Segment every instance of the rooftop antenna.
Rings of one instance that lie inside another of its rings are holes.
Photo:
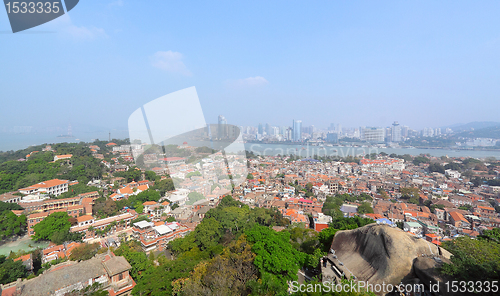
[[[109,131],[109,142],[111,142],[111,133]]]

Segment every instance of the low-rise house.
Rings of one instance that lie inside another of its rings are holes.
[[[404,222],[403,227],[404,230],[408,232],[411,232],[417,235],[418,235],[422,234],[423,230],[423,226],[420,224],[416,222]]]
[[[207,212],[211,209],[212,209],[212,207],[207,205],[205,206],[204,206],[196,211],[196,214],[201,221],[205,216]]]
[[[81,290],[90,285],[97,283],[101,284],[102,289],[107,291],[110,296],[121,296],[130,295],[133,288],[136,284],[129,274],[131,266],[124,257],[115,255],[110,252],[107,254],[100,254],[88,260],[79,262],[73,261],[64,262],[54,266],[44,272],[43,274],[31,279],[19,280],[9,284],[0,286],[2,296],[7,295],[25,296],[42,295],[52,295],[61,296],[75,290]]]
[[[171,195],[167,196],[168,200],[173,204],[177,204],[180,206],[184,205],[187,202],[188,198],[189,190],[185,189],[179,189],[169,194]]]
[[[314,215],[313,216],[313,229],[319,232],[324,229],[327,228],[328,228],[329,223],[333,222],[332,221],[332,217],[327,215],[325,215],[322,213],[318,213]]]
[[[21,200],[21,196],[13,194],[16,192],[7,192],[9,193],[0,194],[0,201],[7,203],[19,203]]]
[[[163,213],[164,214],[168,214],[171,210],[169,201],[165,201],[161,203],[160,203],[153,201],[148,201],[143,203],[144,209],[143,207],[143,212],[156,219],[161,217]]]
[[[181,206],[173,210],[168,214],[171,216],[172,216],[177,220],[186,220],[192,215],[192,211],[190,207],[185,206]]]
[[[455,195],[454,196],[450,196],[449,201],[455,205],[455,207],[458,207],[466,205],[472,205],[473,203],[473,201],[469,198],[465,196]]]
[[[23,265],[25,266],[26,270],[31,271],[33,271],[33,253],[29,253],[29,254],[24,255],[14,259],[14,261],[22,261]]]
[[[68,191],[68,187],[69,181],[67,180],[52,179],[47,181],[42,182],[32,185],[28,187],[19,189],[19,192],[26,195],[31,194],[47,194],[57,196],[61,195],[63,193]]]
[[[110,232],[119,231],[123,230],[131,226],[129,222],[137,217],[137,213],[131,209],[130,211],[125,213],[110,217],[98,220],[93,220],[93,218],[88,220],[81,217],[92,217],[90,216],[80,216],[82,222],[88,221],[88,223],[79,224],[71,227],[69,232],[80,232],[84,234],[83,240],[86,241],[95,238],[96,230],[105,231],[109,230]]]
[[[428,233],[430,234],[425,234],[425,236],[424,236],[426,240],[437,245],[441,245],[441,241],[442,237],[433,233]]]
[[[42,253],[42,263],[45,263],[53,261],[62,258],[66,258],[65,247],[64,245],[57,245],[55,246],[49,247],[43,250]]]
[[[495,214],[495,209],[493,207],[485,206],[477,206],[477,208],[476,208],[479,213],[483,215],[491,215]]]
[[[445,169],[445,174],[452,178],[456,178],[456,179],[460,178],[461,174],[457,171],[449,169],[447,169],[446,171]]]
[[[81,227],[87,225],[93,224],[94,222],[95,221],[93,216],[89,215],[85,215],[75,218],[77,219],[77,223],[78,227]]]
[[[446,213],[445,210],[436,208],[434,211],[434,213],[437,217],[438,220],[445,221],[447,216],[446,217]]]
[[[165,250],[168,243],[174,239],[179,237],[183,237],[193,230],[192,229],[177,222],[165,223],[160,222],[156,223],[144,221],[140,221],[133,224],[133,237],[141,242],[142,250],[147,253],[154,251],[161,251]]]
[[[449,214],[448,212],[449,218],[449,222],[454,226],[458,228],[468,228],[470,227],[470,223],[466,220],[462,214],[458,212],[450,212]]]
[[[68,154],[64,155],[55,155],[54,158],[54,162],[60,160],[70,159],[72,158],[72,154]]]

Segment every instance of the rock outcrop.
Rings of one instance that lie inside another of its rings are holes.
[[[398,228],[393,228],[386,225],[371,224],[366,226],[352,230],[341,231],[337,232],[332,243],[332,247],[340,262],[351,271],[358,281],[368,282],[372,284],[389,284],[396,285],[403,281],[419,278],[414,268],[414,263],[419,262],[418,273],[425,278],[420,279],[421,282],[430,280],[438,274],[433,272],[436,265],[431,263],[449,262],[451,254],[447,251],[431,243],[407,233]]]

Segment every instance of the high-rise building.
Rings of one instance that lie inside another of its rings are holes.
[[[327,133],[326,137],[326,141],[332,143],[338,143],[338,133],[334,132],[331,132]]]
[[[386,127],[384,130],[384,135],[385,141],[390,142],[392,138],[392,128],[390,127]]]
[[[284,136],[286,139],[287,135],[287,131],[288,127],[284,126],[283,126],[281,127],[280,128],[280,134]]]
[[[314,125],[313,125],[306,127],[302,127],[302,132],[311,135],[313,134],[315,130]]]
[[[272,126],[271,128],[271,132],[270,134],[274,136],[276,136],[280,135],[279,130],[280,132],[279,127]]]
[[[267,122],[265,126],[265,131],[267,135],[271,135],[271,127]]]
[[[402,138],[401,131],[401,127],[397,121],[395,121],[392,125],[392,131],[391,141],[394,142],[401,142]]]
[[[422,136],[425,137],[433,137],[434,135],[434,129],[432,128],[427,128],[426,126],[422,132]]]
[[[227,122],[226,118],[222,115],[220,115],[218,116],[218,120],[217,137],[220,139],[227,138],[228,136],[228,129]]]
[[[258,129],[258,134],[262,135],[264,131],[263,128],[262,124],[260,123],[259,122]]]
[[[292,140],[296,142],[297,142],[301,141],[302,137],[302,121],[300,120],[293,120],[293,131]]]
[[[402,138],[408,138],[409,136],[409,127],[407,126],[403,126],[401,130]]]
[[[227,124],[227,120],[226,119],[223,115],[219,115],[218,118],[218,124]]]
[[[361,130],[361,138],[363,141],[375,143],[380,143],[384,142],[384,139],[385,131],[383,128],[375,127],[363,127],[359,130]]]

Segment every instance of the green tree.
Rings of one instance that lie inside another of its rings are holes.
[[[173,180],[170,178],[155,182],[155,185],[151,188],[158,191],[160,195],[161,196],[165,196],[166,192],[172,191],[176,189],[175,188]]]
[[[202,176],[202,174],[198,171],[194,171],[196,172],[191,172],[187,174],[185,178],[189,178],[188,179],[194,176]]]
[[[19,278],[24,278],[28,275],[25,267],[22,262],[23,261],[17,260],[19,261],[13,261],[13,259],[6,259],[6,256],[0,254],[0,284],[5,284],[10,283],[15,281]]]
[[[139,181],[141,177],[142,174],[140,170],[136,167],[130,167],[127,171],[123,172],[117,172],[113,174],[118,177],[122,177],[126,179],[128,183],[134,181]]]
[[[413,164],[418,166],[419,165],[422,163],[430,163],[430,159],[424,156],[418,156],[413,159]]]
[[[132,267],[130,274],[137,282],[141,279],[141,274],[146,270],[151,267],[151,263],[148,259],[147,255],[143,252],[139,241],[130,241],[122,244],[113,252],[118,256],[124,256]]]
[[[461,237],[449,242],[444,242],[442,246],[453,254],[451,258],[452,264],[444,263],[440,271],[444,274],[451,276],[456,280],[473,281],[477,280],[486,281],[500,280],[500,244],[492,240],[482,238],[475,240],[468,237]]]
[[[80,184],[73,185],[69,187],[68,192],[66,192],[56,197],[59,199],[67,198],[79,195],[79,194],[97,191],[99,192],[99,188],[98,188],[94,186],[87,186],[87,185],[83,183],[78,183]]]
[[[500,228],[494,228],[491,230],[484,230],[482,235],[480,235],[480,238],[485,240],[493,242],[500,243]]]
[[[247,295],[248,291],[247,284],[253,280],[257,280],[257,269],[253,263],[255,256],[251,251],[251,247],[244,234],[236,241],[232,241],[222,254],[216,256],[210,260],[198,264],[188,278],[184,278],[173,282],[174,293],[180,291],[185,295],[199,295],[211,293],[213,295]]]
[[[89,244],[85,243],[74,248],[71,253],[70,259],[74,261],[79,261],[91,259],[97,252],[100,248],[100,244],[99,243]]]
[[[406,199],[415,198],[419,199],[419,189],[415,187],[404,187],[399,189],[402,195],[402,198]]]
[[[141,273],[140,278],[133,290],[133,295],[149,295],[154,296],[173,295],[173,289],[172,282],[178,279],[188,277],[195,266],[203,260],[209,259],[208,253],[200,251],[197,247],[181,254],[174,260],[169,260],[163,257],[158,258],[159,264],[158,266],[151,266],[147,268]],[[145,262],[149,262],[147,257]]]
[[[335,219],[330,223],[329,227],[332,227],[336,229],[343,230],[349,230],[364,226],[375,222],[372,219],[368,218],[363,218],[356,216],[357,217],[348,218],[344,217]]]
[[[331,228],[333,227],[329,227],[324,229],[319,233],[319,239],[322,251],[325,252],[329,252],[334,237],[336,233],[340,229]]]
[[[115,202],[111,199],[107,199],[103,197],[96,199],[94,206],[92,207],[92,211],[95,216],[102,217],[109,217],[117,214],[119,209],[117,207],[117,203]]]
[[[0,202],[0,212],[2,212],[12,210],[23,210],[23,207],[15,203],[8,203],[1,201]]]
[[[214,218],[210,217],[211,218],[206,218],[202,220],[202,222],[198,225],[194,231],[194,235],[195,241],[200,249],[203,250],[208,249],[214,247],[219,244],[219,241],[222,236],[222,228],[219,221]]]
[[[465,204],[461,206],[460,205],[459,209],[468,211],[472,211],[473,210],[473,206],[469,204]]]
[[[290,243],[290,234],[287,232],[277,232],[267,227],[256,225],[245,233],[249,242],[253,243],[252,250],[256,255],[254,263],[259,270],[261,274],[271,274],[270,278],[279,283],[281,292],[285,292],[287,288],[286,282],[290,280],[297,280],[297,273],[299,268],[305,264],[306,254],[294,249]]]
[[[158,176],[157,175],[155,172],[151,171],[146,171],[145,174],[145,179],[153,182],[159,181],[160,177]]]
[[[363,202],[358,208],[357,210],[359,214],[373,213],[374,212],[372,207],[371,207],[370,203],[366,202]]]
[[[445,168],[440,164],[436,162],[429,164],[428,170],[431,172],[437,172],[443,174],[445,173]]]
[[[186,204],[191,205],[196,202],[201,200],[205,199],[205,196],[197,192],[190,192],[188,195],[188,202],[187,200]]]
[[[65,212],[57,212],[51,214],[46,218],[37,224],[33,227],[35,233],[33,236],[33,240],[50,240],[52,236],[55,232],[69,232],[71,225],[68,214]]]
[[[20,235],[26,231],[27,220],[25,215],[18,216],[14,214],[11,210],[7,210],[0,213],[0,240],[16,235]]]

